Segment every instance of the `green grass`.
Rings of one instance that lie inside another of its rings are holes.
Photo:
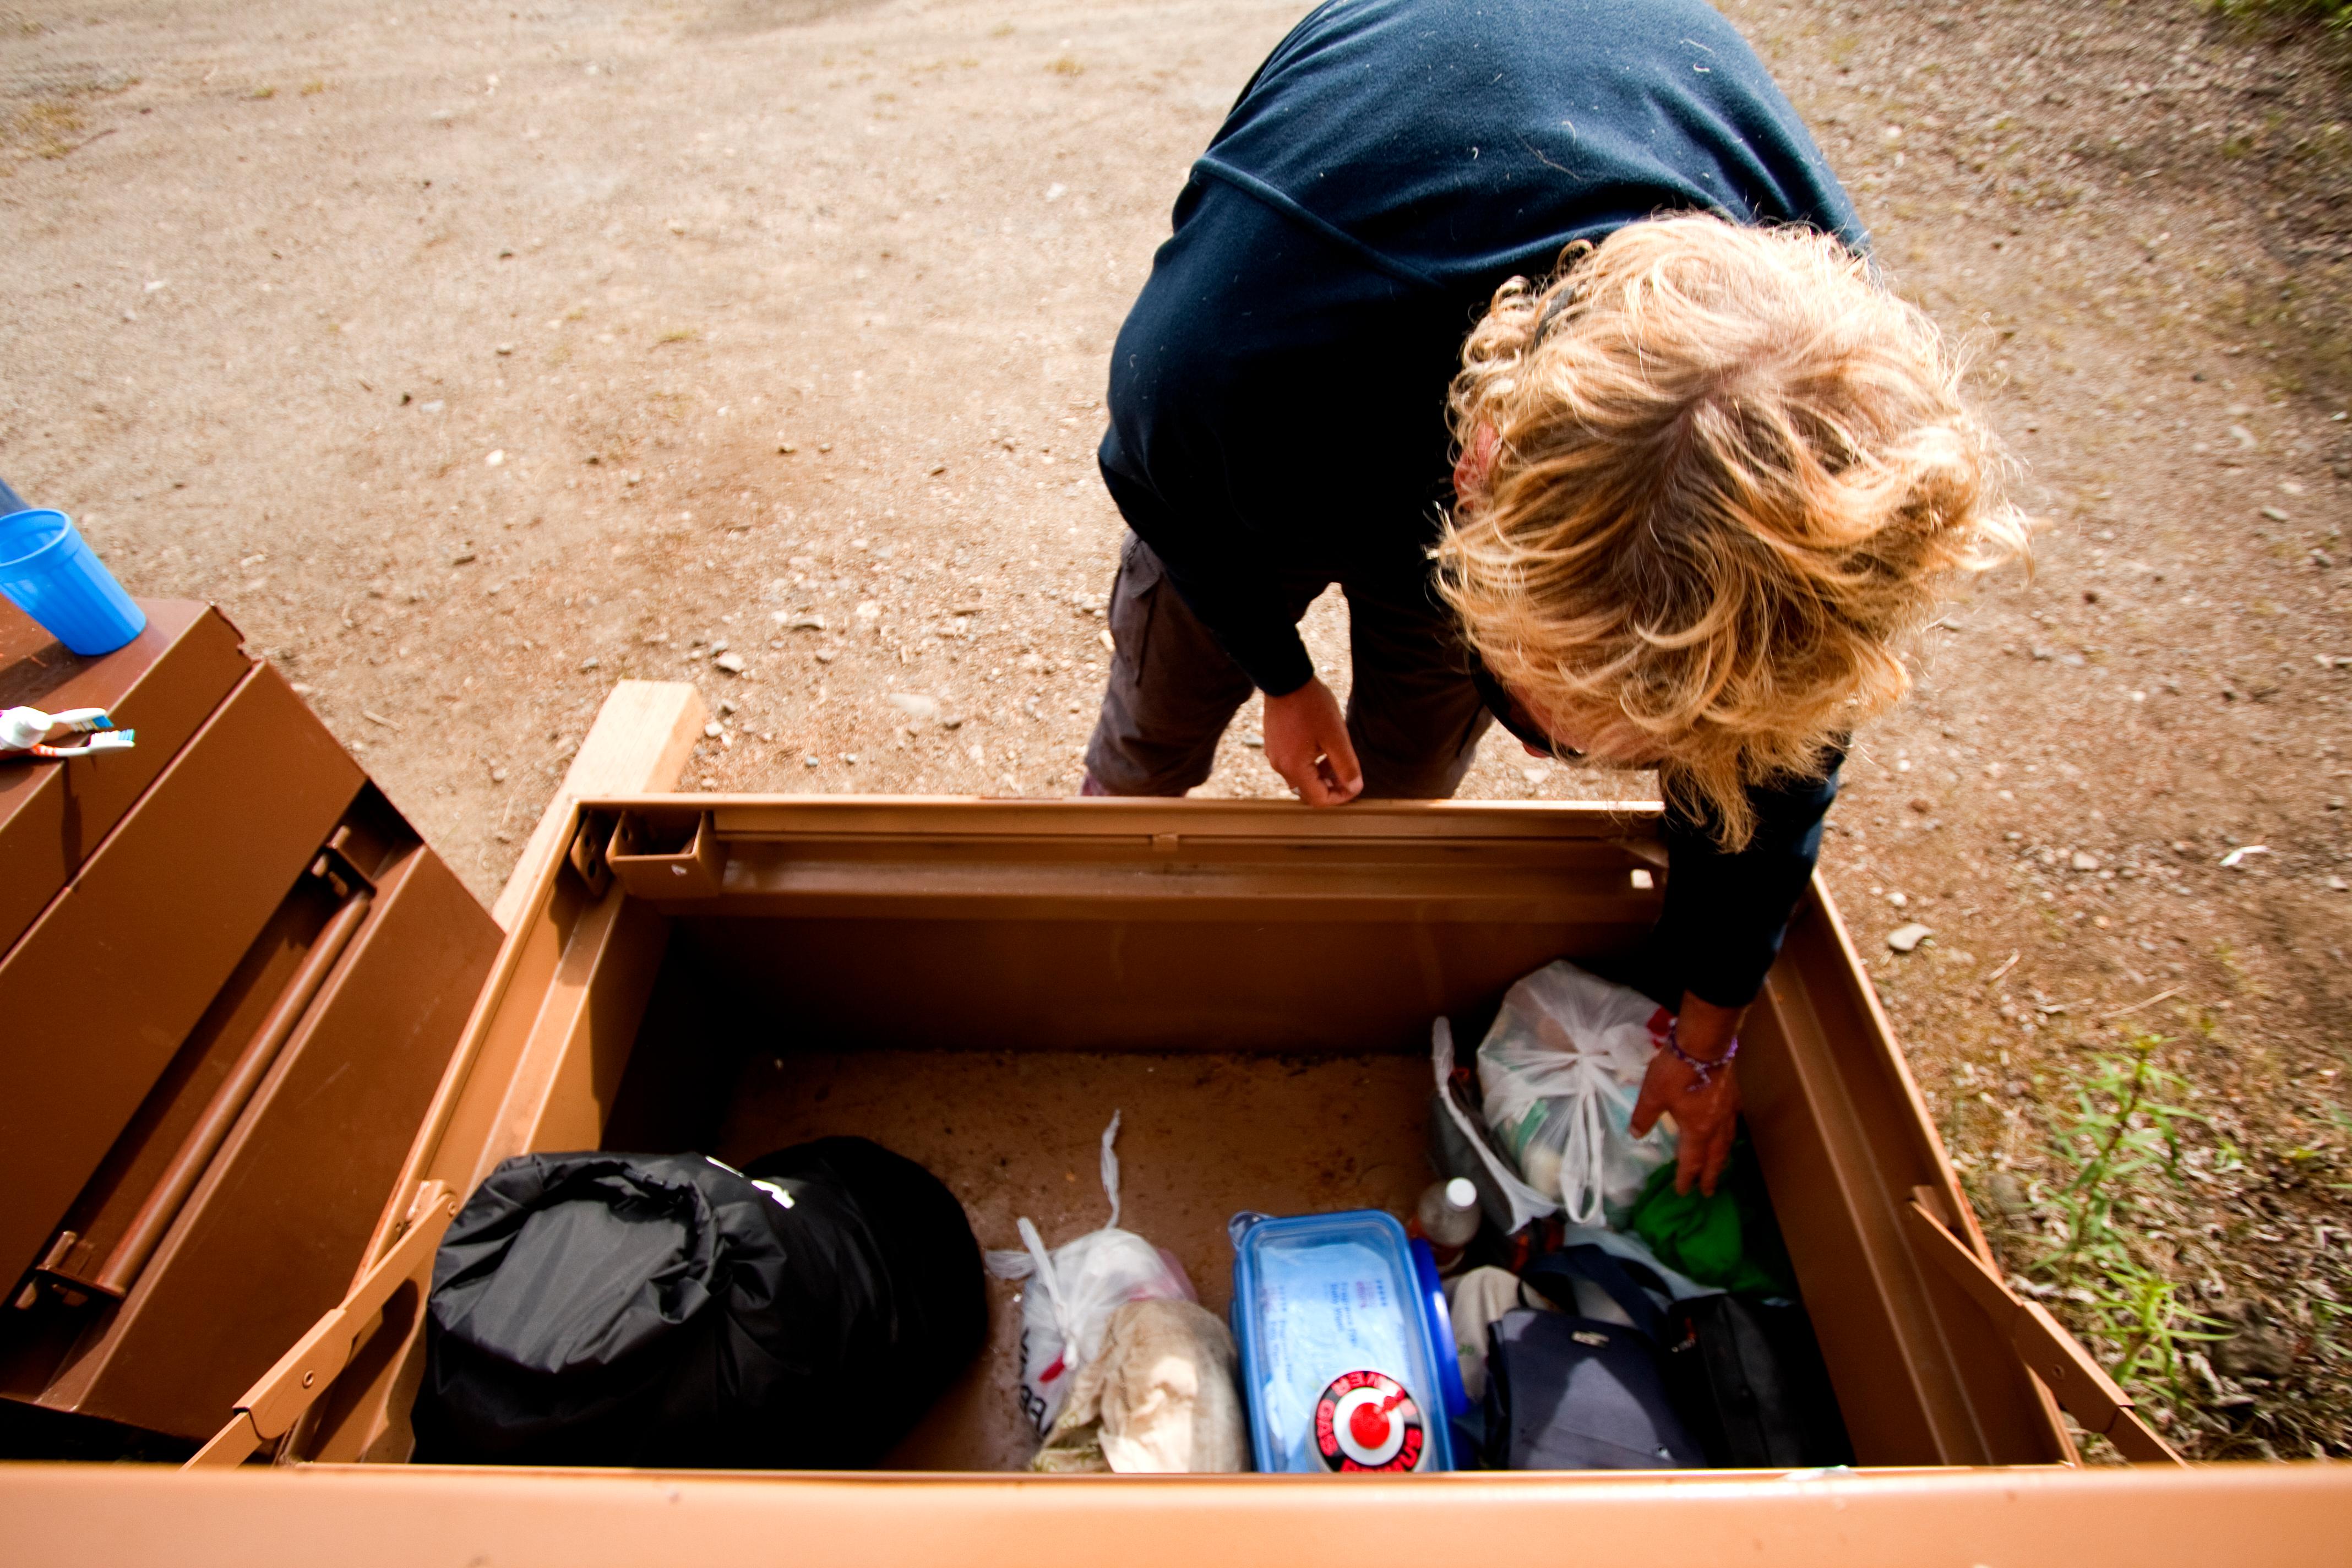
[[[2228,1337],[2229,1325],[2198,1312],[2141,1237],[2134,1211],[2142,1197],[2162,1183],[2179,1184],[2184,1127],[2208,1119],[2176,1101],[2189,1087],[2186,1079],[2156,1064],[2163,1038],[2145,1034],[2128,1041],[2126,1055],[2100,1056],[2080,1086],[2072,1119],[2058,1131],[2054,1154],[2072,1175],[2048,1200],[2057,1212],[2058,1232],[2028,1269],[2057,1288],[2063,1310],[2110,1361],[2115,1374],[2126,1387],[2186,1402],[2195,1396],[2184,1354],[2198,1344]]]
[[[2315,21],[2331,29],[2352,32],[2352,0],[2210,0],[2214,9],[2224,15],[2251,20]]]

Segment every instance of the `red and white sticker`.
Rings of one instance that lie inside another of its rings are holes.
[[[1361,1370],[1342,1373],[1324,1389],[1315,1411],[1315,1438],[1318,1451],[1328,1468],[1334,1471],[1409,1471],[1417,1468],[1427,1442],[1423,1417],[1412,1395],[1391,1377],[1379,1372]]]

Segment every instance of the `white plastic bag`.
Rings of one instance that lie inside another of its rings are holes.
[[[1507,1223],[1489,1207],[1488,1215],[1507,1234],[1517,1234],[1537,1218],[1559,1213],[1557,1197],[1538,1192],[1520,1179],[1516,1169],[1492,1149],[1485,1131],[1474,1125],[1466,1110],[1452,1091],[1451,1079],[1454,1066],[1454,1047],[1450,1020],[1441,1015],[1433,1024],[1433,1062],[1436,1098],[1484,1168],[1486,1181],[1482,1184],[1482,1204],[1486,1197],[1483,1189],[1490,1184],[1507,1206]]]
[[[1511,988],[1476,1055],[1486,1120],[1531,1189],[1558,1204],[1570,1224],[1622,1226],[1652,1171],[1675,1157],[1676,1136],[1666,1118],[1642,1139],[1633,1138],[1628,1126],[1643,1077],[1671,1016],[1646,997],[1559,961],[1526,977]]]
[[[1023,1293],[1022,1406],[1041,1438],[1051,1430],[1078,1369],[1100,1355],[1112,1312],[1125,1302],[1154,1299],[1198,1300],[1181,1263],[1138,1235],[1117,1227],[1120,1210],[1118,1166],[1114,1145],[1121,1117],[1116,1111],[1101,1140],[1101,1173],[1110,1207],[1109,1222],[1104,1229],[1086,1234],[1047,1254],[1034,1224],[1024,1215],[1017,1223],[1024,1250],[992,1250],[985,1257],[989,1273],[999,1279],[1031,1281]]]

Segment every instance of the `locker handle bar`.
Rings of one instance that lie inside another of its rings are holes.
[[[126,1294],[185,1203],[186,1198],[304,1018],[371,910],[373,891],[363,883],[354,887],[323,928],[248,1047],[242,1052],[135,1215],[93,1282],[100,1292],[118,1297]]]

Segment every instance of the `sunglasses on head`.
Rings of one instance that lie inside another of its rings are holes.
[[[1467,672],[1475,689],[1497,722],[1523,744],[1539,752],[1565,759],[1581,758],[1581,751],[1558,743],[1496,679],[1474,651],[1467,654]]]

